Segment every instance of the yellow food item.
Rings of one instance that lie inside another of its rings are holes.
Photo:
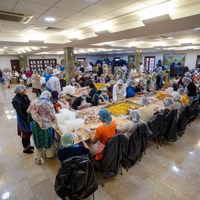
[[[101,88],[106,86],[106,85],[102,83],[96,83],[94,84],[97,90],[103,89]]]
[[[159,99],[163,99],[169,97],[165,92],[161,91],[159,91],[155,96]]]
[[[112,114],[120,116],[121,115],[127,114],[129,113],[129,109],[137,109],[141,106],[138,105],[126,102],[124,103],[116,104],[111,106],[106,109],[112,113]]]

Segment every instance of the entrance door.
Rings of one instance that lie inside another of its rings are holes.
[[[20,65],[19,60],[10,60],[11,64],[11,67],[12,71],[18,71],[16,72],[20,73]]]
[[[200,66],[200,55],[197,55],[196,66],[196,68],[199,64]]]
[[[155,56],[146,56],[145,59],[144,66],[147,70],[148,72],[153,70],[153,68],[155,65]]]

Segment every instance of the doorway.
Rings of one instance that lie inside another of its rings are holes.
[[[148,72],[153,71],[153,69],[155,65],[155,56],[145,56],[144,62],[144,66],[145,68]]]
[[[19,60],[10,60],[11,66],[12,71],[18,71],[16,72],[20,73],[20,65]]]

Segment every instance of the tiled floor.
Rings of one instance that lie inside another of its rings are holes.
[[[183,200],[200,200],[200,119],[197,120],[187,127],[186,134],[175,143],[165,143],[161,148],[157,149],[154,142],[150,143],[145,156],[127,172],[123,170],[124,175],[118,175],[117,177],[105,182],[105,188],[100,186],[95,195],[95,200]],[[49,160],[46,159],[43,165],[39,166],[34,163],[34,155],[26,155],[22,153],[22,148],[21,141],[16,132],[16,121],[11,102],[14,95],[13,88],[7,90],[0,84],[0,199],[19,200],[58,200],[54,190],[54,184],[55,176],[59,167],[59,163],[57,159]],[[31,94],[31,88],[28,92],[30,99],[34,99],[35,95]],[[9,194],[8,198],[5,196]]]

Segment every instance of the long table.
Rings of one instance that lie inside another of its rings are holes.
[[[102,122],[98,122],[96,123],[85,124],[84,128],[79,130],[71,133],[74,134],[74,138],[75,144],[80,142],[80,141],[77,136],[77,133],[82,134],[84,140],[88,140],[90,138],[84,129],[89,128],[95,129],[96,128],[101,125],[102,125]],[[129,122],[130,122],[130,120],[121,116],[117,117],[117,116],[112,115],[112,119],[116,122],[118,126],[120,126]],[[156,100],[158,101],[149,104],[148,106],[150,106],[156,109],[161,110],[163,109],[163,101],[161,100]],[[139,95],[141,96],[130,98],[124,100],[127,101],[135,103],[140,103],[142,97],[146,96],[144,95]],[[63,135],[62,134],[59,130],[55,130],[56,134],[57,134],[58,140],[59,142],[59,138]],[[97,114],[99,110],[105,107],[106,106],[98,106],[94,108],[97,110]],[[89,107],[88,109],[90,109]],[[58,145],[59,147],[59,144]]]

